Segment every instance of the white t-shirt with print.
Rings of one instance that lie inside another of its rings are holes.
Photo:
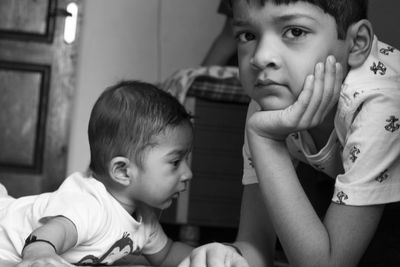
[[[43,224],[47,219],[56,216],[64,216],[73,222],[77,230],[78,238],[75,246],[61,256],[71,263],[91,263],[95,264],[104,263],[110,264],[128,254],[140,252],[146,254],[158,253],[166,244],[168,239],[161,227],[154,213],[149,209],[141,209],[136,220],[108,193],[104,185],[92,177],[85,177],[80,173],[74,173],[65,180],[59,188],[54,192],[31,196],[22,197],[17,199],[7,196],[0,197],[0,259],[17,262],[21,260],[21,253],[25,240],[32,231]]]

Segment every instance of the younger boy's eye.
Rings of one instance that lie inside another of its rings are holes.
[[[177,167],[179,165],[180,161],[181,160],[175,160],[170,163],[175,167]]]
[[[236,35],[236,40],[240,43],[245,43],[247,42],[255,39],[255,35],[249,32],[241,32]]]

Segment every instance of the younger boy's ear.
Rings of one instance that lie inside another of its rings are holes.
[[[347,34],[347,38],[350,43],[350,50],[349,54],[348,63],[351,68],[356,68],[362,65],[365,61],[369,55],[371,50],[374,36],[373,29],[371,23],[367,20],[363,19],[351,25],[348,30]]]
[[[128,158],[124,157],[114,157],[111,161],[109,165],[109,174],[111,179],[115,182],[119,184],[124,186],[128,186],[132,181],[132,180],[136,178],[134,177],[135,173],[135,169],[136,167],[132,164]]]

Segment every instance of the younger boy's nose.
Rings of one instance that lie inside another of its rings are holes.
[[[192,179],[193,175],[193,174],[189,165],[187,164],[186,163],[185,169],[182,174],[181,176],[181,180],[184,182],[186,182]]]

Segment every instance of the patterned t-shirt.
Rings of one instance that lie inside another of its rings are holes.
[[[362,66],[351,70],[344,81],[335,118],[335,127],[326,145],[318,152],[311,137],[307,131],[290,134],[286,142],[291,155],[296,159],[306,163],[336,179],[334,195],[332,200],[337,203],[358,206],[388,203],[400,201],[400,68],[400,51],[379,41],[375,37],[370,55]],[[243,149],[244,167],[243,184],[257,183],[257,178],[251,160],[246,138]],[[257,111],[258,108],[254,101],[249,105],[248,116]]]

